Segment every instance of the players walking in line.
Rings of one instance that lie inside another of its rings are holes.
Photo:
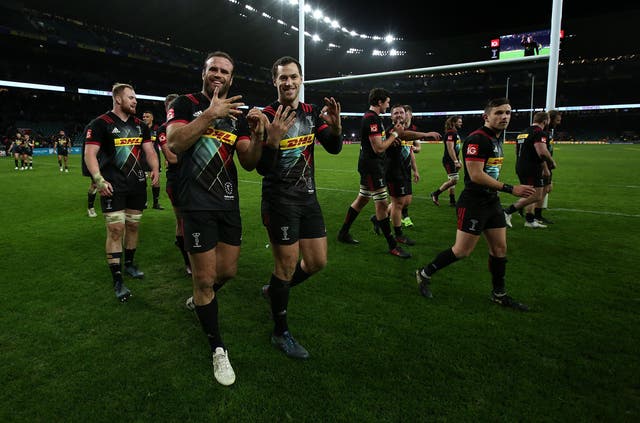
[[[459,134],[459,130],[462,126],[463,120],[461,116],[452,116],[446,119],[445,124],[444,151],[442,162],[444,168],[447,174],[448,179],[437,189],[429,194],[431,199],[435,205],[439,206],[439,195],[448,190],[449,192],[449,203],[451,207],[456,207],[455,191],[455,187],[459,179],[459,169],[463,166],[459,160],[459,155],[461,142],[461,138]]]
[[[181,253],[184,262],[186,275],[192,276],[192,272],[188,254],[184,247],[184,241],[182,220],[179,209],[176,196],[177,192],[177,187],[179,168],[177,155],[170,150],[167,144],[166,131],[166,121],[157,129],[157,139],[161,150],[167,162],[166,169],[166,192],[171,202],[176,220],[175,237],[176,239],[174,243]],[[167,114],[172,103],[179,95],[177,94],[170,94],[166,96],[164,103]]]
[[[70,138],[66,135],[64,130],[60,130],[55,140],[55,147],[57,151],[58,160],[59,168],[60,172],[69,172],[68,167],[68,158],[69,150],[71,147],[71,142]]]
[[[87,126],[84,143],[84,163],[83,174],[90,175],[101,196],[100,201],[107,228],[106,250],[107,260],[112,276],[116,298],[121,301],[126,301],[132,292],[124,285],[121,262],[124,242],[124,264],[126,273],[134,278],[141,279],[145,276],[133,262],[137,247],[139,234],[139,226],[146,197],[146,178],[139,162],[141,148],[145,150],[151,167],[152,181],[158,179],[158,164],[154,154],[148,127],[135,116],[137,103],[135,91],[130,84],[115,84],[112,89],[113,106],[112,110],[93,119]]]
[[[142,115],[142,119],[149,128],[151,135],[152,144],[159,164],[159,172],[162,172],[162,164],[160,158],[160,150],[157,138],[158,125],[154,123],[154,114],[150,111],[144,111]],[[161,210],[165,209],[159,204],[160,188],[160,177],[157,182],[151,184],[152,186],[153,209]],[[143,169],[148,177],[149,177],[150,168],[147,162],[144,153],[141,160]],[[145,203],[145,208],[148,206]]]
[[[545,130],[549,123],[549,114],[545,112],[537,112],[533,118],[533,124],[517,136],[518,152],[516,166],[516,171],[521,184],[532,185],[535,189],[535,193],[528,197],[519,199],[504,210],[507,227],[512,227],[511,215],[519,210],[525,210],[525,220],[524,226],[530,228],[544,228],[548,227],[535,219],[535,212],[536,204],[544,199],[545,178],[549,178],[550,172],[556,165],[547,148],[548,135]]]
[[[309,358],[309,352],[290,334],[287,318],[290,289],[300,284],[325,267],[327,260],[327,246],[326,229],[320,205],[316,195],[314,150],[316,138],[329,154],[338,154],[342,148],[342,130],[340,114],[340,104],[333,97],[324,99],[324,107],[301,102],[299,96],[303,81],[301,64],[291,56],[283,56],[275,61],[272,67],[272,81],[277,90],[278,99],[262,110],[268,119],[267,140],[258,169],[263,178],[262,185],[262,219],[269,236],[274,260],[274,268],[268,285],[263,286],[263,295],[269,299],[274,322],[271,343],[291,358],[304,359]]]
[[[200,92],[180,96],[174,100],[167,113],[167,142],[170,149],[179,155],[179,174],[174,199],[178,205],[183,224],[184,247],[188,251],[192,270],[193,296],[188,302],[193,304],[202,328],[208,340],[212,356],[214,377],[222,385],[232,385],[235,380],[235,373],[229,361],[228,352],[220,334],[218,316],[218,291],[225,283],[236,275],[242,235],[241,218],[239,209],[238,178],[233,156],[237,152],[240,164],[247,170],[253,170],[260,156],[264,124],[259,110],[254,108],[244,117],[239,107],[243,106],[240,95],[228,97],[229,90],[233,82],[234,61],[226,52],[216,51],[206,57],[202,72],[202,88]],[[247,120],[252,126],[250,131]]]
[[[528,307],[507,295],[505,287],[505,279],[507,258],[506,225],[504,216],[497,191],[505,192],[521,197],[527,197],[535,192],[531,185],[519,185],[513,186],[499,181],[500,171],[503,161],[501,134],[508,126],[511,116],[511,107],[507,98],[499,98],[489,101],[484,110],[484,126],[472,132],[465,140],[462,148],[465,186],[457,202],[457,211],[458,219],[455,243],[452,247],[441,252],[428,264],[415,272],[420,294],[426,297],[432,297],[430,280],[436,272],[471,254],[482,234],[486,239],[489,250],[489,270],[491,274],[493,288],[490,299],[500,305],[522,311],[527,311]]]

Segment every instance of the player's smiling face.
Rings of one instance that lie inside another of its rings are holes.
[[[218,87],[218,97],[225,98],[232,83],[233,65],[229,60],[223,57],[214,56],[207,60],[202,76],[203,80],[203,89],[211,98],[216,87]]]
[[[277,76],[273,83],[277,87],[278,93],[278,99],[280,103],[289,105],[293,103],[297,100],[302,82],[302,77],[295,62],[289,64],[278,66]]]
[[[392,109],[391,114],[394,124],[399,124],[397,123],[404,125],[406,117],[406,113],[403,107],[397,107]]]

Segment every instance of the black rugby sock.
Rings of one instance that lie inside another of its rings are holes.
[[[450,248],[441,252],[435,257],[433,261],[423,268],[422,271],[428,276],[430,276],[439,270],[459,260],[460,259],[456,257],[451,248]]]
[[[354,209],[355,208],[350,207],[349,208],[346,215],[345,220],[341,229],[340,232],[344,233],[348,232],[353,222],[355,221],[359,214],[359,212]]]
[[[175,244],[179,249],[183,257],[184,264],[187,266],[190,266],[190,261],[187,253],[184,248],[184,238],[185,237],[176,235],[176,239]]]
[[[292,279],[289,284],[289,287],[292,288],[295,286],[300,284],[309,278],[311,275],[303,270],[301,266],[301,262],[297,262],[296,268],[292,277]]]
[[[202,306],[196,305],[195,310],[203,330],[206,335],[212,352],[214,352],[217,347],[221,347],[226,350],[220,334],[218,320],[218,306],[217,297],[214,297],[210,303]]]
[[[89,209],[94,208],[94,205],[96,197],[96,193],[88,193],[88,207]]]
[[[159,200],[160,191],[160,187],[159,186],[157,187],[153,186],[152,188],[153,202],[154,205],[157,205]]]
[[[111,253],[107,253],[107,260],[118,260],[114,263],[108,263],[109,268],[111,272],[114,285],[117,281],[122,282],[121,264],[121,260],[122,252],[115,252]]]
[[[389,216],[381,220],[378,220],[378,223],[388,243],[389,249],[390,250],[394,249],[397,245],[397,243],[394,238],[391,234],[391,229]]]
[[[135,247],[134,249],[126,249],[125,247],[124,262],[125,266],[129,266],[129,265],[133,264],[134,256],[136,251]]]
[[[287,309],[289,298],[289,293],[290,287],[288,283],[278,278],[272,274],[269,287],[269,294],[271,302],[271,309],[275,325],[274,330],[274,334],[281,337],[283,333],[288,330],[287,317]]]
[[[497,257],[490,255],[489,256],[488,264],[492,277],[493,293],[498,294],[505,294],[505,280],[507,257]]]

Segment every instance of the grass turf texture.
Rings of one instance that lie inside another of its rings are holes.
[[[162,184],[161,203],[167,210],[145,210],[136,261],[147,276],[144,280],[125,279],[134,296],[125,305],[116,302],[104,256],[105,229],[101,213],[94,219],[86,217],[87,178],[80,176],[78,155],[71,157],[71,174],[59,173],[55,157],[36,157],[34,171],[13,171],[13,159],[0,160],[2,289],[0,321],[0,421],[297,421],[636,421],[640,418],[639,299],[637,268],[640,215],[638,205],[640,146],[604,145],[556,145],[555,186],[545,216],[557,222],[545,230],[527,230],[518,214],[513,216],[514,228],[508,230],[507,291],[531,307],[532,313],[520,313],[500,308],[489,301],[490,284],[485,243],[482,239],[472,255],[433,276],[434,299],[419,297],[413,272],[454,241],[455,214],[443,193],[441,207],[433,206],[427,194],[447,178],[441,165],[442,145],[424,145],[417,158],[422,180],[414,186],[414,199],[409,212],[416,226],[405,232],[418,241],[408,261],[388,255],[384,238],[374,235],[369,220],[374,205],[368,205],[351,229],[360,246],[338,244],[336,234],[359,185],[356,167],[359,145],[347,145],[338,157],[316,148],[318,194],[328,229],[329,266],[290,293],[289,322],[293,334],[312,354],[307,363],[290,360],[268,343],[272,322],[259,287],[268,282],[272,267],[271,249],[260,221],[260,180],[257,174],[239,170],[244,239],[237,277],[219,292],[220,325],[238,380],[228,389],[213,380],[208,345],[195,315],[183,306],[192,289],[174,242],[174,219]],[[502,180],[515,184],[513,147],[508,145]],[[516,199],[502,193],[505,207]]]

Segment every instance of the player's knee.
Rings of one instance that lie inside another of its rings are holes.
[[[142,214],[138,214],[126,213],[125,216],[125,221],[127,230],[131,231],[135,231],[137,230],[142,217]]]
[[[305,260],[305,269],[306,273],[310,274],[314,274],[320,271],[326,267],[327,263],[327,257],[319,257],[309,261]]]
[[[236,265],[232,265],[226,266],[222,269],[219,269],[218,274],[216,278],[216,284],[218,285],[226,283],[228,281],[236,276],[237,272],[237,263]]]

